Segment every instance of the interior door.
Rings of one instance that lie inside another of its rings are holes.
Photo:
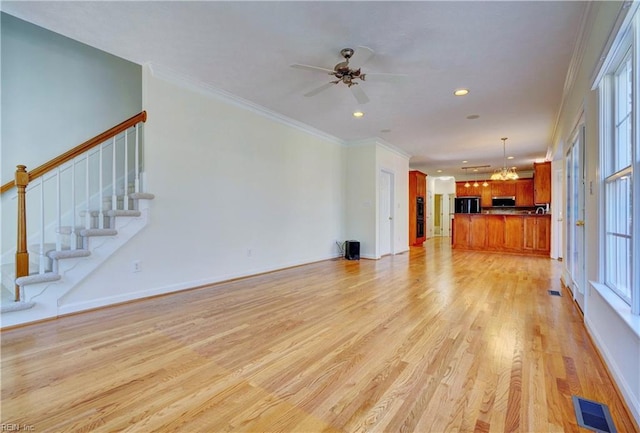
[[[442,236],[443,232],[442,231],[442,207],[443,203],[442,198],[442,194],[435,194],[434,199],[434,236]]]
[[[575,301],[584,312],[585,306],[585,286],[586,282],[585,275],[585,225],[584,214],[585,192],[584,163],[584,125],[580,124],[578,128],[566,157],[567,182],[566,219],[567,246],[566,263],[566,269],[568,276],[568,284],[572,292]]]
[[[392,250],[392,240],[393,232],[392,228],[393,218],[393,174],[386,171],[381,171],[380,175],[379,198],[379,255],[381,256],[391,254]]]

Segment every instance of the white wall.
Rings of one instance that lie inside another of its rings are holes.
[[[0,178],[2,184],[14,180],[16,165],[23,164],[30,170],[142,111],[141,66],[135,64],[23,21],[4,13],[1,13],[1,116]],[[16,246],[16,202],[12,192],[2,195],[0,206],[1,210],[0,254],[10,253]],[[28,223],[30,233],[39,225]]]
[[[198,90],[161,79],[145,68],[144,81],[144,108],[150,113],[145,128],[145,143],[148,190],[157,195],[150,208],[151,222],[141,233],[64,298],[65,303],[76,305],[102,299],[106,304],[109,298],[137,297],[177,290],[236,277],[335,257],[339,253],[335,241],[344,239],[346,191],[346,150],[344,145],[300,130],[222,100],[204,89]],[[141,261],[142,272],[131,273],[131,262]],[[375,165],[371,164],[369,183],[373,185]]]
[[[394,173],[394,179],[393,227],[394,241],[392,246],[392,253],[395,254],[401,253],[409,250],[408,203],[409,178],[408,174],[409,170],[409,157],[391,148],[380,140],[377,140],[376,147],[376,164],[377,168],[376,189],[380,183],[378,180],[382,169]],[[376,222],[376,240],[379,233],[379,221]],[[380,254],[376,250],[376,258],[380,258]],[[375,215],[379,215],[377,209]],[[380,243],[376,241],[376,246]],[[377,193],[375,197],[379,197]]]
[[[394,241],[392,247],[392,253],[397,254],[408,250],[408,183],[409,157],[394,149],[388,144],[379,139],[361,141],[347,144],[347,208],[346,238],[360,241],[360,255],[364,258],[376,259],[380,257],[377,240],[379,232],[378,209],[379,201],[378,190],[380,171],[384,169],[394,174],[394,216],[393,225]]]
[[[592,2],[592,20],[585,33],[586,37],[582,58],[576,69],[565,97],[554,137],[554,155],[565,155],[570,142],[570,135],[580,114],[584,110],[586,132],[585,137],[586,186],[585,208],[585,267],[588,281],[601,281],[600,269],[601,257],[599,206],[599,149],[598,96],[597,91],[591,89],[591,78],[603,53],[603,49],[621,8],[622,2]],[[637,422],[640,423],[640,335],[624,318],[616,304],[615,297],[602,296],[591,284],[587,284],[586,290],[584,315],[586,325],[621,391],[625,400]]]
[[[360,242],[360,255],[364,258],[375,258],[376,253],[375,249],[377,211],[376,206],[377,201],[376,184],[377,175],[376,166],[376,148],[374,143],[366,145],[347,145],[347,179],[346,222],[346,240],[356,240]]]
[[[141,111],[142,105],[140,66],[18,19],[1,12],[1,43],[2,59],[1,66],[2,140],[0,172],[2,184],[13,180],[16,166],[23,163],[29,170],[72,148]]]

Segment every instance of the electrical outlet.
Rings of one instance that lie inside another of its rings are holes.
[[[139,260],[135,260],[137,261],[132,262],[132,272],[136,273],[141,271],[141,263]]]

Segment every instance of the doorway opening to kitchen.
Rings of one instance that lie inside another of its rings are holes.
[[[443,214],[443,194],[435,194],[434,199],[434,236],[443,236],[443,229],[442,224],[443,220],[442,216]]]

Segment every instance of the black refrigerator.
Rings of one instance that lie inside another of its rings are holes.
[[[470,196],[468,197],[459,197],[455,198],[455,213],[481,213],[480,201],[480,197],[474,196]]]

